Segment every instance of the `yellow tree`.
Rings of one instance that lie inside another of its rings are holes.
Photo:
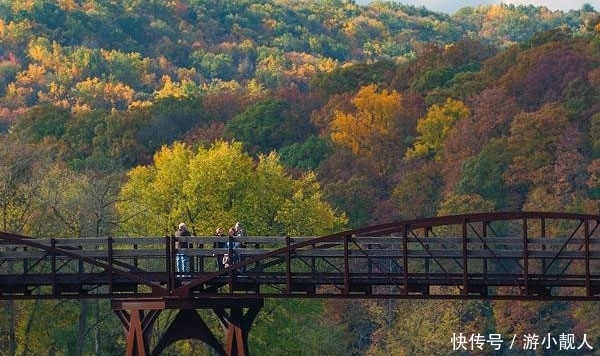
[[[182,197],[181,187],[189,175],[189,160],[192,153],[184,144],[178,143],[169,148],[164,147],[154,155],[154,164],[147,166],[137,166],[127,173],[128,181],[123,186],[119,195],[121,203],[117,204],[117,208],[122,221],[122,225],[127,235],[134,235],[147,236],[168,234],[173,231],[173,226],[185,217],[177,214],[181,210],[179,206],[185,201]]]
[[[196,234],[212,234],[217,225],[226,226],[239,220],[245,224],[248,233],[268,235],[282,234],[295,235],[306,234],[319,235],[341,229],[347,222],[345,216],[337,214],[321,197],[320,188],[313,173],[297,180],[287,174],[277,155],[273,154],[262,156],[256,161],[242,150],[241,143],[218,142],[207,148],[200,148],[195,151],[181,143],[177,143],[170,147],[163,147],[155,156],[153,165],[134,168],[128,175],[128,180],[123,186],[117,208],[126,231],[149,236],[163,233],[165,228],[171,227],[182,220],[189,223]]]
[[[396,157],[400,155],[398,151],[398,142],[404,142],[401,122],[405,113],[402,97],[398,92],[378,89],[377,85],[371,84],[360,89],[351,101],[355,108],[353,113],[335,109],[330,126],[331,140],[335,143],[348,148],[356,155],[364,157],[373,162],[382,176],[387,173],[390,162]]]
[[[254,163],[252,159],[241,151],[239,144],[229,144],[220,141],[209,148],[200,148],[194,156],[189,161],[190,171],[189,176],[181,189],[189,204],[195,208],[189,210],[194,213],[188,215],[190,219],[194,219],[193,224],[203,231],[212,232],[217,225],[233,224],[237,219],[241,219],[244,214],[243,202],[247,195],[247,188],[253,185],[252,174]]]
[[[17,73],[15,82],[8,84],[6,92],[6,103],[8,107],[14,108],[25,107],[37,101],[37,93],[44,91],[49,82],[48,78],[49,74],[47,68],[43,66],[30,63],[27,69],[18,73]]]
[[[163,87],[154,93],[154,97],[157,99],[170,97],[177,98],[181,98],[189,96],[189,89],[195,86],[190,80],[184,80],[181,82],[173,82],[170,76],[166,75],[162,76]]]
[[[95,77],[77,83],[72,90],[71,93],[76,103],[81,106],[89,105],[92,108],[99,108],[124,110],[135,100],[135,91],[127,85],[119,82],[105,81]]]
[[[453,128],[458,121],[469,116],[470,112],[469,108],[461,101],[448,98],[443,105],[433,105],[428,111],[426,116],[418,120],[417,125],[417,131],[418,135],[414,143],[413,147],[406,152],[406,159],[421,158],[433,159],[438,162],[441,158],[446,139]]]

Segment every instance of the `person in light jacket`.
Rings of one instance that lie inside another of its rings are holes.
[[[176,240],[175,244],[176,252],[176,272],[181,273],[190,272],[190,258],[187,253],[187,249],[191,248],[191,244],[183,239],[182,237],[192,236],[184,222],[179,224],[177,229],[175,233]]]

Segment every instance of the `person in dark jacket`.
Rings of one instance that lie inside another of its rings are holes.
[[[223,254],[219,253],[215,253],[217,266],[218,269],[222,269],[224,267],[223,264]],[[221,227],[217,227],[216,231],[215,233],[217,237],[225,237],[224,229]],[[224,248],[226,244],[226,242],[216,242],[213,244],[213,248],[217,249]]]

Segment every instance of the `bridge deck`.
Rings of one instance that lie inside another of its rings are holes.
[[[415,220],[370,227],[317,238],[309,237],[294,238],[249,236],[244,238],[245,248],[236,250],[242,261],[226,269],[218,269],[216,258],[229,250],[213,248],[214,244],[226,242],[227,238],[203,236],[185,238],[195,247],[185,251],[190,258],[192,269],[181,274],[175,270],[174,238],[156,237],[36,239],[0,232],[0,299],[87,298],[131,299],[165,297],[190,297],[239,298],[258,297],[434,298],[561,299],[600,300],[600,245],[599,216],[591,215],[548,213],[490,213]]]

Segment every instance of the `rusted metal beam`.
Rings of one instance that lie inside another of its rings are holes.
[[[178,340],[195,339],[200,340],[213,348],[219,356],[250,356],[248,345],[248,338],[249,332],[256,317],[264,305],[264,299],[250,298],[241,299],[237,298],[222,299],[214,298],[191,298],[187,299],[169,298],[157,298],[142,300],[111,300],[111,306],[121,321],[125,329],[127,345],[126,356],[157,356],[170,345]],[[180,310],[152,350],[149,344],[149,336],[155,321],[160,313],[168,309]],[[225,346],[223,346],[198,313],[196,309],[212,309],[223,326],[225,333]]]
[[[156,310],[131,309],[129,312],[125,310],[115,310],[115,312],[122,324],[125,330],[127,346],[126,349],[126,356],[149,356],[149,334],[156,319],[160,311]]]
[[[237,306],[232,306],[229,313],[227,313],[226,308],[221,307],[212,309],[218,317],[225,332],[226,336],[225,349],[228,356],[250,356],[250,353],[248,345],[248,335],[254,321],[263,305],[261,304],[256,304],[256,305],[245,308]]]

